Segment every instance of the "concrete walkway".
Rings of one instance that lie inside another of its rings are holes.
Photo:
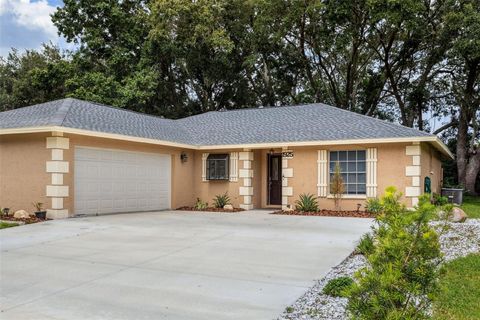
[[[351,218],[279,216],[260,211],[224,214],[214,213],[166,212],[126,214],[61,220],[0,230],[0,319],[258,319],[273,319],[332,267],[340,262],[352,251],[358,238],[369,229],[371,220]]]

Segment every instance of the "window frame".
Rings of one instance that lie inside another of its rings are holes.
[[[347,181],[344,180],[345,191],[342,195],[342,198],[366,198],[367,192],[367,173],[368,169],[367,162],[367,149],[351,149],[349,150],[328,150],[328,167],[327,165],[328,178],[329,198],[334,197],[333,196],[330,190],[331,186],[331,182],[333,171],[331,168],[332,164],[338,162],[342,165],[342,162],[346,163],[347,171],[342,171],[342,176],[347,174]],[[355,174],[355,182],[351,183],[348,182],[348,174]],[[364,165],[364,171],[358,171],[358,163],[363,161]],[[349,163],[355,163],[355,171],[348,171]],[[356,189],[355,193],[349,193],[349,185],[355,185]],[[364,177],[364,182],[358,183],[358,175],[363,173]],[[349,152],[355,152],[355,160],[349,160]],[[346,157],[343,161],[340,158],[340,153],[345,151]],[[358,159],[358,152],[363,152],[363,159]],[[332,160],[332,153],[337,153],[337,160]],[[359,192],[358,187],[359,185],[363,185],[363,190]]]
[[[223,154],[209,154],[206,160],[206,180],[209,181],[228,181],[230,177],[229,170],[229,166],[230,158],[229,154],[225,154],[221,153]],[[221,163],[222,163],[223,161],[225,170],[224,175],[217,174],[218,167],[217,166]],[[214,172],[212,175],[211,168],[211,162],[215,163],[214,164]]]

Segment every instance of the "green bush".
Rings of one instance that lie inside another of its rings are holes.
[[[204,202],[199,198],[198,197],[195,205],[195,209],[199,210],[203,210],[207,208],[208,206],[208,202]]]
[[[348,309],[354,319],[427,319],[428,306],[432,297],[438,286],[438,266],[441,261],[440,247],[437,233],[430,227],[428,223],[437,210],[430,202],[429,197],[419,197],[419,203],[415,211],[408,210],[400,201],[401,195],[395,189],[390,187],[382,198],[383,212],[376,217],[376,223],[373,228],[373,238],[375,245],[375,250],[367,256],[369,267],[360,270],[355,274],[356,281],[349,292],[349,298]]]
[[[354,282],[350,277],[349,277],[343,276],[345,277],[341,277],[330,280],[323,289],[323,293],[331,296],[338,297],[347,297],[348,295],[348,290],[353,286]]]
[[[225,205],[230,204],[230,200],[231,201],[226,191],[224,194],[220,195],[216,195],[214,199],[213,198],[215,208],[223,208]]]
[[[381,201],[377,198],[369,198],[366,202],[365,208],[367,209],[365,210],[376,215],[377,214],[381,213],[381,212],[383,208]]]
[[[300,199],[295,202],[296,206],[296,210],[298,210],[302,212],[316,212],[319,210],[318,205],[318,203],[315,197],[311,194],[300,194],[299,198]]]
[[[366,233],[366,234],[362,236],[356,250],[356,252],[362,254],[366,256],[370,255],[375,249],[373,236],[369,233]]]
[[[433,193],[432,196],[432,203],[436,206],[443,206],[447,204],[448,204],[448,198],[440,195],[441,194]]]

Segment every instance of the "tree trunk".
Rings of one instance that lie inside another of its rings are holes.
[[[475,116],[478,105],[475,98],[475,85],[478,73],[478,69],[480,64],[480,58],[473,60],[465,59],[465,69],[467,76],[465,86],[463,92],[463,97],[459,98],[460,111],[457,138],[457,149],[456,153],[457,157],[458,182],[468,190],[467,183],[467,170],[470,175],[469,180],[471,189],[473,180],[474,187],[476,176],[478,173],[478,167],[476,170],[475,168],[480,160],[478,154],[472,155],[470,161],[468,161],[468,132],[469,124],[473,117]],[[473,187],[470,192],[475,192]],[[469,167],[473,165],[473,169]]]
[[[471,156],[468,164],[466,170],[465,185],[466,191],[470,194],[474,195],[478,195],[478,194],[475,189],[476,180],[478,175],[480,171],[480,150],[478,150],[476,154]]]
[[[464,109],[464,107],[461,107],[460,112],[458,130],[457,136],[456,157],[457,164],[458,182],[462,186],[466,187],[466,178],[467,158],[468,154],[467,153],[467,142],[468,122],[468,118]]]

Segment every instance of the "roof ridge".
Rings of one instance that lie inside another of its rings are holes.
[[[65,101],[63,101],[58,111],[59,113],[62,112],[64,113],[63,116],[62,122],[60,124],[61,127],[64,123],[66,119],[69,112],[70,112],[73,101],[74,100],[70,98],[66,98]],[[67,105],[66,106],[66,102],[71,102]]]
[[[221,110],[212,110],[205,112],[188,116],[182,118],[174,119],[171,120],[175,121],[180,121],[193,118],[207,114],[213,113],[218,114],[233,112],[245,111],[262,110],[280,109],[285,108],[291,108],[307,106],[315,105],[319,105],[323,104],[317,102],[315,103],[302,104],[292,105],[268,106],[250,107],[246,107],[233,109]]]
[[[143,116],[145,116],[157,119],[170,121],[174,121],[177,119],[164,118],[166,117],[154,115],[142,112],[132,110],[123,108],[121,107],[117,107],[98,102],[91,101],[79,99],[77,98],[67,98],[74,100],[94,105],[100,106],[119,111],[122,111],[131,113]]]
[[[333,108],[340,111],[348,113],[353,114],[360,117],[365,118],[379,122],[380,122],[387,125],[392,125],[406,129],[417,131],[424,134],[428,135],[432,135],[434,134],[415,128],[406,126],[399,123],[393,122],[388,121],[388,120],[376,118],[377,117],[370,116],[341,108],[326,104],[322,103],[318,103],[318,104],[329,108]]]

